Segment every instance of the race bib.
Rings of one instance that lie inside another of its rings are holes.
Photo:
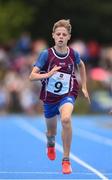
[[[61,95],[68,93],[70,84],[70,79],[71,75],[69,74],[58,72],[56,73],[50,77],[47,85],[47,89],[46,90],[54,94]]]

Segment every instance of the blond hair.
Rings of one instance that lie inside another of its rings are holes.
[[[66,19],[62,19],[60,20],[55,23],[54,24],[53,28],[53,32],[55,32],[56,28],[61,27],[62,27],[66,28],[69,34],[71,34],[71,31],[72,27],[70,23],[70,20],[69,19],[65,20]]]

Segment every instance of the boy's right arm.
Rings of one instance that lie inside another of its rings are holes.
[[[29,78],[31,81],[40,80],[48,77],[47,76],[46,74],[48,73],[42,74],[40,73],[40,69],[39,68],[35,66],[36,67],[33,67],[32,71],[29,77]]]
[[[51,69],[52,70],[48,72],[43,74],[40,73],[40,69],[39,68],[35,66],[32,71],[29,77],[30,80],[33,81],[44,79],[48,78],[57,72],[61,67],[60,66],[56,66],[56,65]]]

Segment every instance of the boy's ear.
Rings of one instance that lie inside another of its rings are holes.
[[[71,34],[69,34],[69,36],[68,40],[72,39],[71,38]]]
[[[54,40],[54,33],[52,33],[52,37]]]

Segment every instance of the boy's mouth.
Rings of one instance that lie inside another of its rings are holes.
[[[59,43],[63,43],[63,41],[61,40],[59,40]]]

